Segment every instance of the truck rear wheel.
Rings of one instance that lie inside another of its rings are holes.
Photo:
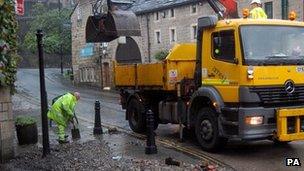
[[[133,100],[132,98],[128,104],[127,108],[127,112],[128,118],[130,128],[135,132],[138,133],[145,133],[146,129],[146,123],[144,115],[144,107],[137,99],[133,98]]]
[[[196,120],[195,127],[195,131],[196,137],[202,148],[206,151],[214,152],[217,151],[225,145],[227,141],[227,139],[219,136],[218,125],[217,118],[215,112],[210,108],[202,108],[198,113]]]

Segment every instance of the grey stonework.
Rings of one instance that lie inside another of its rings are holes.
[[[208,15],[215,14],[207,3],[202,3],[192,2],[194,3],[180,6],[174,8],[174,17],[170,17],[170,8],[159,11],[159,21],[155,20],[156,12],[144,13],[140,13],[137,15],[141,30],[141,37],[132,37],[138,44],[142,58],[142,62],[146,63],[151,62],[156,62],[153,56],[158,52],[162,50],[170,50],[176,43],[191,42],[197,42],[193,37],[192,28],[196,24],[199,17]],[[101,63],[107,62],[112,66],[112,61],[115,59],[116,51],[118,44],[116,40],[109,43],[107,53],[105,56],[100,53],[99,43],[95,45],[95,53],[92,57],[85,59],[79,57],[79,50],[85,46],[85,24],[88,16],[91,15],[91,4],[83,0],[80,0],[79,6],[82,16],[82,20],[77,21],[77,10],[75,10],[71,17],[72,25],[72,58],[75,77],[75,83],[86,83],[104,87],[105,78],[105,74],[102,70]],[[296,11],[298,15],[297,21],[303,21],[303,0],[288,0],[288,11]],[[282,9],[281,4],[282,0],[272,0],[273,4],[273,15],[275,19],[282,19]],[[84,68],[90,68],[94,71],[96,79],[94,82],[88,81],[89,79],[84,80],[79,78],[81,74],[80,73],[87,69]],[[249,8],[250,0],[239,0],[238,7],[240,18],[242,14],[242,9]],[[176,38],[175,42],[170,41],[170,29],[175,29]],[[160,31],[161,37],[161,42],[157,44],[156,37],[156,31]],[[196,4],[197,6],[196,14],[191,13],[191,7]],[[113,72],[110,72],[110,77],[113,81]],[[163,19],[163,12],[166,11],[166,17]],[[270,0],[262,0],[263,3],[272,1]],[[101,71],[103,74],[102,79],[100,79]],[[111,82],[111,87],[114,87],[113,82]],[[149,47],[149,40],[150,42],[150,50]],[[102,62],[100,63],[100,58]]]
[[[11,95],[9,89],[4,88],[0,88],[0,162],[4,162],[14,157],[14,146],[13,148],[14,132],[15,128],[14,127],[14,123],[13,119],[12,108]]]

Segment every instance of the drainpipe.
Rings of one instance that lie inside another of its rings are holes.
[[[281,0],[281,4],[282,14],[282,19],[288,19],[288,0]]]
[[[148,60],[150,64],[151,62],[151,49],[150,34],[149,22],[150,20],[148,15],[150,14],[145,14],[146,20],[147,35],[148,50],[147,48],[148,52]]]

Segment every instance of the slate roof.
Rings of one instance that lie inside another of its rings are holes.
[[[176,7],[184,5],[196,3],[200,1],[201,0],[136,0],[133,5],[132,4],[131,10],[137,14],[149,13],[151,12],[158,11],[174,7]]]

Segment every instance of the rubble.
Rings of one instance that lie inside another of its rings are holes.
[[[111,128],[108,128],[108,132],[109,134],[113,134],[118,133],[118,132],[117,128],[113,127],[109,127]]]
[[[169,165],[180,166],[180,162],[176,161],[175,161],[170,157],[165,159],[165,164]]]
[[[166,161],[164,162],[160,159],[145,159],[136,157],[132,157],[127,155],[114,155],[109,146],[108,147],[109,143],[103,140],[95,140],[82,143],[74,142],[69,144],[59,145],[51,144],[51,154],[44,158],[42,158],[42,148],[37,145],[27,146],[23,146],[22,152],[14,159],[4,166],[1,166],[1,168],[10,168],[7,170],[135,170],[133,171],[142,170],[176,171],[189,170],[204,170],[197,165],[197,167],[193,167],[193,165],[187,163],[183,163],[176,161],[171,158],[166,158]]]

